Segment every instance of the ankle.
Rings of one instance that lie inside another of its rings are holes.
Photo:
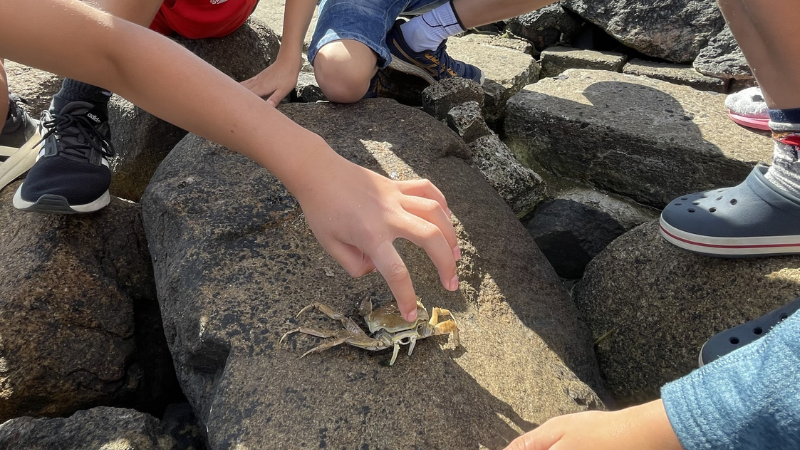
[[[465,31],[465,29],[462,24],[450,1],[436,8],[401,25],[401,30],[404,38],[408,46],[415,52],[421,52],[427,50],[435,50],[449,37]]]

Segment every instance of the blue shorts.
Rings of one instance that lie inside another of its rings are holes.
[[[437,6],[447,2],[447,0],[322,0],[319,6],[319,14],[316,26],[308,52],[308,59],[312,64],[319,49],[331,42],[344,39],[355,40],[364,44],[373,50],[378,56],[378,66],[382,68],[387,66],[392,59],[386,43],[386,36],[397,18],[404,13],[418,13],[427,9],[431,6]]]

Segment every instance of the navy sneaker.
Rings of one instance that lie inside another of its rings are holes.
[[[26,111],[22,108],[22,104],[28,104],[25,100],[13,93],[9,95],[9,114],[0,133],[0,147],[18,148],[23,147],[28,141],[34,137],[38,125],[37,121],[29,116]],[[0,161],[4,161],[9,155],[4,153],[0,153]]]
[[[63,214],[86,213],[96,211],[106,206],[110,200],[109,190],[111,175],[107,158],[114,155],[106,113],[95,108],[92,103],[76,101],[66,104],[59,113],[43,112],[39,131],[44,143],[36,161],[26,178],[15,194],[13,204],[18,209],[28,211]]]
[[[472,80],[482,85],[484,81],[484,75],[480,69],[472,65],[451,58],[446,51],[446,40],[434,51],[415,52],[409,47],[404,38],[400,26],[405,22],[397,20],[387,36],[387,45],[391,53],[392,57],[389,67],[402,72],[423,78],[430,84],[446,78],[460,77]]]
[[[386,71],[388,69],[379,69],[371,80],[368,90],[363,98],[393,97],[392,84]]]

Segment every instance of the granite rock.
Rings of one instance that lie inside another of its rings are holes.
[[[772,161],[772,146],[770,137],[743,129],[729,119],[724,103],[725,96],[651,79],[603,71],[569,70],[557,78],[545,79],[528,87],[509,101],[505,125],[506,143],[522,163],[530,166],[538,164],[558,176],[571,178],[607,191],[628,197],[649,206],[661,207],[679,195],[737,184],[744,180],[756,163]]]
[[[595,339],[605,336],[596,349],[607,385],[622,406],[658,399],[660,386],[696,369],[700,349],[705,341],[716,333],[753,319],[789,302],[800,295],[800,256],[738,259],[712,258],[690,253],[671,245],[659,235],[658,221],[652,221],[630,231],[613,242],[588,265],[582,281],[574,288],[573,297]]]
[[[564,7],[575,12],[586,20],[596,24],[625,45],[646,55],[677,63],[689,63],[694,60],[707,43],[723,29],[725,22],[714,0],[665,0],[655,3],[644,0],[563,0]]]
[[[332,147],[349,159],[395,179],[429,178],[443,191],[453,212],[463,256],[459,264],[460,290],[448,293],[441,287],[436,270],[422,250],[402,240],[395,243],[410,268],[416,291],[426,305],[449,308],[459,322],[462,348],[444,337],[420,341],[411,357],[402,354],[391,368],[385,365],[389,355],[343,346],[299,359],[303,352],[320,343],[318,338],[295,334],[280,344],[281,335],[301,324],[335,331],[339,324],[316,312],[294,318],[302,307],[319,300],[350,316],[367,294],[379,305],[392,297],[379,273],[352,280],[316,242],[295,199],[264,169],[244,157],[194,136],[187,136],[162,163],[142,201],[167,336],[184,391],[208,433],[210,448],[259,447],[264,441],[277,448],[318,447],[346,447],[503,448],[515,436],[554,415],[603,407],[591,344],[560,281],[509,208],[466,160],[468,151],[462,140],[439,122],[419,111],[382,98],[349,105],[292,103],[281,107],[282,113],[325,138]]]

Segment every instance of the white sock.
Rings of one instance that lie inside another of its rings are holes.
[[[452,0],[401,25],[401,31],[406,42],[413,51],[417,52],[421,52],[425,50],[436,50],[443,41],[449,37],[462,32],[466,30],[461,25],[460,21],[452,6]]]

